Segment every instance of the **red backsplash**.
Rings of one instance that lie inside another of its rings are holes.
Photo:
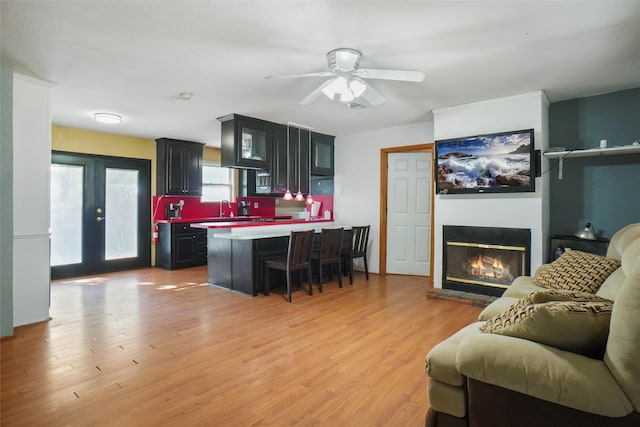
[[[319,216],[323,217],[326,210],[331,210],[331,220],[334,217],[333,212],[333,195],[312,195],[313,200],[317,202],[321,202],[320,210],[319,212]],[[311,210],[309,206],[307,206],[307,210]]]
[[[153,196],[152,204],[153,210],[153,220],[155,221],[167,219],[165,211],[170,203],[177,203],[181,200],[184,200],[184,205],[181,211],[180,215],[182,219],[198,219],[215,217],[219,217],[220,202],[201,202],[200,197],[170,196]],[[276,199],[272,197],[238,197],[236,201],[248,201],[251,203],[250,208],[250,215],[269,217],[274,216],[276,212]],[[313,199],[322,203],[320,209],[319,216],[323,216],[326,209],[332,211],[332,220],[333,218],[333,195],[315,195]],[[230,216],[231,212],[237,217],[237,202],[231,202],[231,210],[224,203],[223,208],[224,216]],[[308,206],[306,210],[311,210]]]
[[[250,202],[250,216],[275,216],[275,198],[271,197],[238,197],[236,201],[246,201]]]
[[[153,210],[153,221],[166,219],[166,209],[170,203],[177,203],[181,200],[184,200],[184,205],[181,211],[180,215],[182,219],[197,219],[213,217],[219,217],[220,207],[220,202],[201,202],[200,197],[170,196],[153,196],[152,204]],[[232,202],[230,210],[225,203],[223,207],[224,216],[230,216],[231,212],[237,216],[237,204]]]

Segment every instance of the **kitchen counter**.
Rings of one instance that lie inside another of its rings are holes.
[[[291,231],[306,230],[312,229],[318,233],[324,228],[342,227],[346,229],[352,228],[329,220],[314,220],[282,221],[261,223],[245,222],[230,222],[226,223],[218,222],[191,224],[193,228],[207,228],[207,246],[208,284],[213,285],[255,297],[260,292],[264,278],[264,260],[286,256]],[[345,238],[350,241],[350,232]]]
[[[322,224],[333,223],[333,221],[323,219],[301,220],[293,220],[289,219],[268,221],[260,220],[236,222],[237,221],[224,221],[206,222],[192,223],[190,227],[197,228],[203,228],[220,232],[223,230],[233,230],[234,234],[239,232],[235,229],[245,229],[245,233],[260,233],[264,230],[268,230],[275,231],[277,226],[279,232],[281,229],[291,231],[294,229],[301,229],[315,227],[318,223]],[[314,224],[312,227],[308,224]]]
[[[169,219],[165,219],[154,221],[157,223],[166,223],[170,224],[181,223],[208,223],[213,222],[217,223],[222,222],[229,223],[240,222],[263,221],[269,221],[290,220],[292,216],[236,216],[232,217],[215,217],[193,218]]]

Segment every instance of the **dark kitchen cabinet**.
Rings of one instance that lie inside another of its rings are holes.
[[[269,150],[273,143],[274,131],[277,124],[262,120],[234,114],[217,118],[221,123],[221,166],[227,167],[253,169],[257,170],[264,169],[269,169]]]
[[[202,171],[203,145],[198,143],[167,138],[156,139],[157,147],[157,195],[196,196],[202,196]]]
[[[246,172],[248,196],[270,195],[283,195],[288,187],[294,195],[300,190],[305,196],[309,191],[309,145],[309,131],[277,124],[274,128],[274,137],[269,154],[270,160],[268,169]],[[287,128],[289,139],[287,142]]]
[[[201,229],[191,228],[189,223],[176,223],[172,224],[164,223],[158,224],[158,242],[156,254],[156,266],[170,270],[195,266],[206,265],[207,261],[207,233],[206,229]]]
[[[319,133],[313,132],[311,136],[311,174],[315,175],[334,176],[334,143],[335,137]]]
[[[310,162],[309,153],[310,139],[308,130],[291,127],[289,129],[289,154],[288,158],[290,170],[289,189],[294,195],[299,191],[306,195],[309,191],[309,166]]]

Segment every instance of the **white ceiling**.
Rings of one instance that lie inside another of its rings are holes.
[[[544,89],[551,102],[640,86],[640,1],[500,1],[436,2],[358,1],[1,1],[1,39],[3,60],[12,64],[16,72],[53,82],[52,111],[54,124],[150,138],[169,137],[220,145],[220,126],[215,118],[233,112],[282,123],[295,122],[328,134],[339,135],[430,120],[431,110]],[[339,46],[362,50],[361,68],[421,69],[427,77],[420,83],[368,80],[388,100],[384,105],[355,110],[323,98],[303,107],[297,103],[322,82],[323,78],[265,79],[267,75],[300,74],[327,70],[325,53]],[[105,125],[93,121],[94,112],[111,112],[124,116],[121,125]],[[195,94],[189,102],[179,98],[181,91]]]

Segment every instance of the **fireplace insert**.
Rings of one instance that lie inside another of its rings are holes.
[[[444,226],[443,231],[443,288],[493,296],[500,296],[516,277],[530,274],[530,251],[531,233],[529,229],[490,227]]]

